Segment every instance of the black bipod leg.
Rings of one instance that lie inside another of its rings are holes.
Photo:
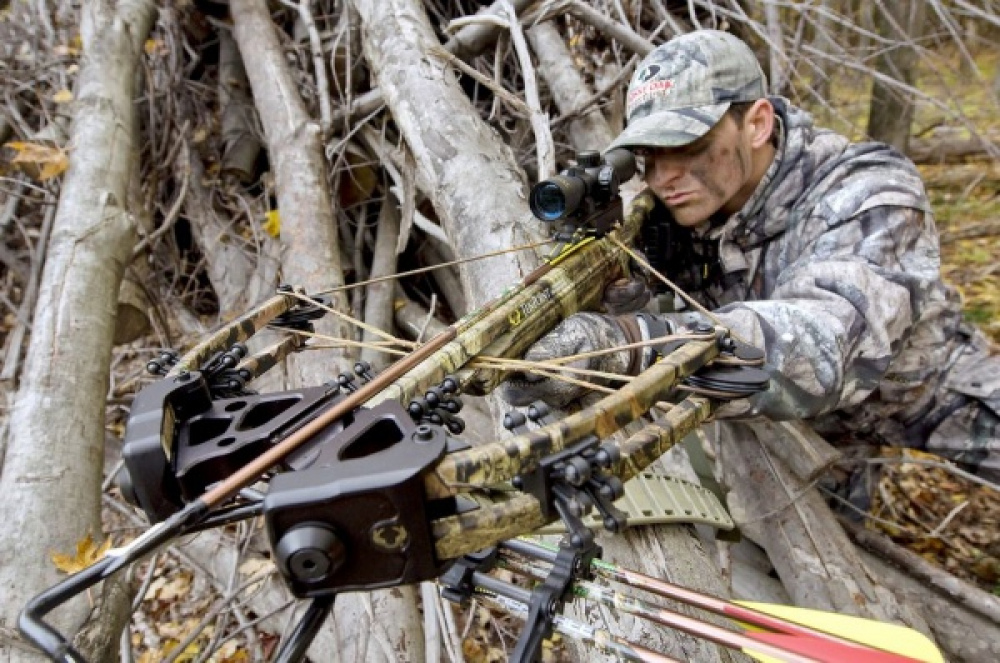
[[[560,550],[552,561],[553,566],[543,582],[532,590],[528,601],[529,611],[524,628],[515,648],[509,659],[510,663],[537,663],[541,660],[542,642],[552,634],[554,618],[561,613],[565,603],[572,598],[572,586],[577,579],[590,577],[591,560],[600,556],[601,550],[592,537],[573,537],[567,536],[560,545]]]
[[[322,625],[331,612],[336,596],[332,594],[314,599],[290,635],[283,643],[275,658],[275,663],[299,663],[304,660],[307,651]]]
[[[515,649],[508,660],[512,663],[536,663],[541,661],[542,642],[551,636],[555,618],[561,613],[565,603],[571,599],[573,582],[580,579],[592,579],[591,563],[602,552],[592,536],[565,537],[557,553],[533,544],[513,540],[500,544],[523,556],[537,559],[553,565],[545,580],[530,590],[487,574],[494,568],[498,555],[497,548],[490,548],[459,558],[439,579],[442,597],[456,603],[463,603],[480,591],[506,598],[528,606],[528,617]]]

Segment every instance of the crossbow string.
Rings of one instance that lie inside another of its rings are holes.
[[[600,549],[582,518],[593,506],[606,529],[617,533],[628,523],[614,503],[623,493],[623,483],[642,472],[728,400],[749,395],[766,386],[761,352],[734,338],[722,325],[698,327],[688,334],[654,340],[661,358],[636,377],[621,379],[622,384],[589,407],[557,420],[540,402],[504,422],[514,435],[474,448],[461,440],[460,394],[488,394],[513,370],[526,370],[519,356],[569,314],[598,307],[607,284],[628,274],[635,257],[627,247],[654,206],[652,195],[643,193],[623,213],[620,200],[613,230],[602,210],[603,231],[566,237],[543,265],[495,299],[409,351],[377,375],[363,362],[323,386],[257,395],[247,386],[289,354],[314,347],[309,340],[343,342],[315,336],[311,322],[331,309],[324,300],[288,287],[179,356],[168,351],[150,363],[149,369],[162,377],[137,393],[126,428],[122,493],[155,523],[141,536],[36,597],[23,611],[18,626],[27,639],[54,660],[81,662],[85,659],[44,618],[51,610],[181,535],[263,515],[275,563],[294,596],[314,601],[277,656],[278,661],[299,661],[339,593],[388,587],[438,578],[445,596],[457,602],[477,598],[526,614],[526,625],[511,660],[537,661],[542,640],[555,630],[579,638],[626,660],[665,661],[673,659],[559,615],[563,604],[574,597],[596,600],[769,660],[798,661],[842,660],[825,652],[848,652],[862,661],[938,660],[909,657],[808,628],[623,571],[599,561]],[[593,583],[598,576],[645,589],[751,624],[762,631],[729,630],[634,600]],[[556,550],[516,539],[558,520],[568,532]],[[266,327],[290,332],[278,342],[250,356],[245,342]],[[500,564],[538,580],[533,590],[500,581],[488,572]],[[613,434],[656,408],[663,412],[622,443],[608,441]],[[558,360],[539,370],[557,380],[572,372]],[[390,351],[398,340],[384,333],[377,347]],[[248,487],[263,480],[269,483],[263,497]]]

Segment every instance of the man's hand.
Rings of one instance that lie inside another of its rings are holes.
[[[618,279],[606,287],[603,294],[602,304],[607,313],[614,315],[621,315],[626,313],[639,311],[651,300],[651,294],[644,280],[634,277],[630,279]]]
[[[535,343],[524,356],[525,361],[543,361],[622,346],[628,343],[624,330],[614,318],[596,313],[578,313],[564,320],[550,332]],[[532,373],[515,372],[503,386],[502,397],[514,406],[525,406],[536,400],[541,400],[554,407],[564,407],[587,392],[586,387]],[[626,373],[632,359],[631,351],[625,350],[575,360],[567,363],[566,367],[622,374]],[[580,380],[591,380],[602,385],[607,382],[567,372],[567,376]]]
[[[543,361],[615,348],[671,333],[671,327],[662,320],[646,314],[633,314],[613,317],[595,313],[578,313],[566,319],[529,349],[524,358],[528,361]],[[505,383],[501,392],[504,399],[513,406],[525,406],[536,400],[541,400],[553,407],[563,408],[586,393],[586,387],[532,373],[516,372]],[[634,375],[648,366],[652,359],[652,350],[634,348],[582,358],[565,363],[566,367],[626,375]],[[603,385],[609,384],[609,380],[584,376],[567,372],[568,377]]]

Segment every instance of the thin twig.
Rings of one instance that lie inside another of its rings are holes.
[[[541,108],[535,74],[527,44],[514,8],[507,0],[501,0],[501,4],[506,10],[509,18],[508,27],[520,65],[526,102],[531,111],[529,116],[536,142],[536,151],[538,166],[538,180],[546,179],[556,172],[555,157],[555,149],[547,114]]]
[[[132,257],[133,261],[137,259],[158,240],[172,230],[174,225],[180,216],[180,212],[188,191],[191,172],[187,145],[185,141],[181,150],[181,166],[179,170],[182,174],[180,189],[174,201],[163,220],[158,229],[143,239],[133,248]]]
[[[307,32],[309,39],[321,118],[320,123],[324,140],[332,134],[333,116],[329,85],[323,53],[323,45],[310,9],[310,0],[299,0],[298,4],[287,0],[281,0],[283,5],[296,10]],[[347,63],[348,69],[351,63]]]

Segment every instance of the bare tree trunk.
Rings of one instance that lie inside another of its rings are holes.
[[[824,55],[832,58],[837,50],[837,46],[831,35],[834,26],[829,12],[832,12],[831,0],[821,0],[820,7],[820,12],[815,25],[815,35],[813,41],[815,49]],[[810,61],[815,74],[813,87],[819,97],[824,100],[829,99],[831,90],[830,77],[834,69],[831,65],[831,61],[820,56]]]
[[[881,53],[876,60],[875,68],[877,72],[906,86],[912,86],[916,76],[917,54],[914,44],[922,33],[926,9],[925,0],[901,0],[891,3],[884,3],[875,17],[877,29],[892,44],[883,44]],[[884,142],[906,153],[908,147],[914,110],[914,99],[912,93],[877,76],[873,83],[872,94],[867,127],[867,133],[872,139]]]
[[[231,5],[235,36],[244,60],[267,140],[268,151],[274,172],[282,222],[283,266],[285,280],[313,291],[335,288],[344,284],[339,250],[337,228],[328,191],[320,128],[308,115],[289,70],[264,0],[248,0]],[[372,594],[352,593],[338,597],[335,606],[341,653],[346,660],[362,660],[372,637],[385,644],[386,652],[422,651],[424,645],[413,643],[414,634],[420,634],[414,592],[386,591]],[[319,361],[310,356],[289,358],[292,385],[316,385],[328,380],[341,370],[325,357]],[[343,322],[328,319],[317,324],[317,331],[339,338],[353,338],[352,332]],[[343,312],[348,310],[346,298],[340,290],[333,295],[333,308]],[[381,613],[378,621],[366,620],[372,600],[378,602]],[[342,362],[350,355],[346,350],[338,354]]]
[[[326,167],[319,125],[308,115],[284,55],[264,0],[249,0],[231,4],[235,38],[240,49],[266,137],[268,152],[274,174],[281,228],[283,281],[312,293],[344,285],[337,228],[327,184]],[[350,354],[345,350],[325,355],[323,362],[311,357],[292,356],[289,361],[291,372],[304,385],[316,385],[328,380],[339,371],[337,362],[345,363]],[[338,338],[353,338],[351,329],[343,321],[327,316],[316,324],[317,331]],[[343,312],[350,310],[342,290],[331,294],[333,309]]]
[[[400,230],[400,216],[394,196],[388,194],[383,201],[379,217],[370,278],[375,279],[396,274],[396,251]],[[371,284],[366,287],[365,312],[364,319],[366,324],[376,329],[387,331],[393,329],[394,281],[388,280]],[[364,348],[361,353],[361,358],[370,363],[377,369],[381,369],[389,363],[390,356],[374,349]],[[366,342],[378,341],[383,339],[366,330],[363,337]]]
[[[772,1],[768,0],[764,2],[765,24],[766,30],[770,42],[769,47],[769,58],[768,75],[771,94],[787,95],[790,83],[790,75],[787,57],[784,50],[784,42],[779,7]]]
[[[525,182],[511,152],[478,115],[447,64],[427,53],[438,44],[420,3],[415,0],[355,0],[361,18],[365,54],[384,97],[414,157],[422,178],[431,185],[428,192],[442,226],[461,259],[529,242],[537,225],[527,209]],[[471,307],[490,300],[536,265],[535,255],[521,255],[467,263],[459,268]]]
[[[551,22],[537,24],[526,33],[538,60],[538,70],[547,84],[557,106],[564,116],[574,112],[591,98],[592,92],[583,77],[574,65],[572,56],[561,35]],[[574,150],[603,150],[613,139],[612,131],[599,109],[591,109],[570,121],[569,131]]]
[[[603,33],[608,37],[618,41],[626,48],[634,53],[644,57],[650,53],[654,48],[653,44],[636,33],[628,26],[613,19],[591,6],[579,0],[571,0],[568,10],[574,17]]]
[[[237,178],[241,183],[249,183],[253,177],[261,146],[256,134],[254,120],[256,115],[245,68],[237,46],[230,31],[220,28],[217,32],[219,40],[219,94],[222,111],[221,126],[223,145],[221,172]]]
[[[87,2],[81,29],[85,55],[77,86],[70,168],[66,175],[46,259],[22,381],[10,421],[11,436],[0,480],[0,518],[5,525],[0,536],[0,637],[0,661],[40,660],[40,656],[17,649],[16,618],[27,601],[60,577],[55,568],[46,562],[53,551],[70,552],[88,532],[100,539],[100,486],[104,440],[104,401],[107,390],[117,297],[123,272],[136,239],[136,223],[128,208],[129,178],[137,173],[137,143],[134,99],[137,62],[157,11],[150,0],[123,0],[114,11],[109,2]],[[90,611],[86,599],[61,610],[56,623],[66,633],[75,633]]]
[[[495,41],[503,29],[492,21],[487,20],[480,22],[473,22],[462,27],[442,46],[461,60],[468,61],[484,52]],[[356,98],[349,107],[334,113],[334,123],[349,117],[362,117],[375,111],[383,102],[382,91],[376,87]],[[498,0],[488,7],[481,9],[476,15],[480,17],[489,16],[503,16],[505,12],[502,0]],[[512,6],[519,15],[538,0],[514,0]]]
[[[807,482],[797,479],[779,458],[770,452],[748,425],[734,422],[719,422],[719,463],[724,475],[723,482],[732,490],[728,495],[729,508],[741,531],[764,548],[795,605],[839,612],[909,625],[925,633],[930,631],[918,611],[895,598],[865,572],[854,549],[816,489]]]
[[[212,194],[202,182],[205,175],[201,158],[191,150],[183,149],[180,158],[187,160],[186,166],[189,170],[189,190],[184,201],[184,213],[190,223],[191,231],[205,258],[206,272],[219,301],[219,311],[222,316],[238,314],[273,293],[277,285],[278,261],[271,260],[264,245],[257,256],[256,265],[251,261],[247,253],[233,237],[235,232],[232,220],[221,219],[212,202]],[[276,240],[263,233],[262,244],[267,244]],[[185,167],[182,163],[177,169]]]
[[[947,660],[953,663],[977,663],[1000,660],[1000,631],[995,620],[991,620],[959,603],[949,600],[937,592],[929,591],[925,583],[907,574],[905,567],[899,567],[863,550],[858,550],[866,566],[871,569],[880,582],[897,596],[920,607],[931,629]]]

